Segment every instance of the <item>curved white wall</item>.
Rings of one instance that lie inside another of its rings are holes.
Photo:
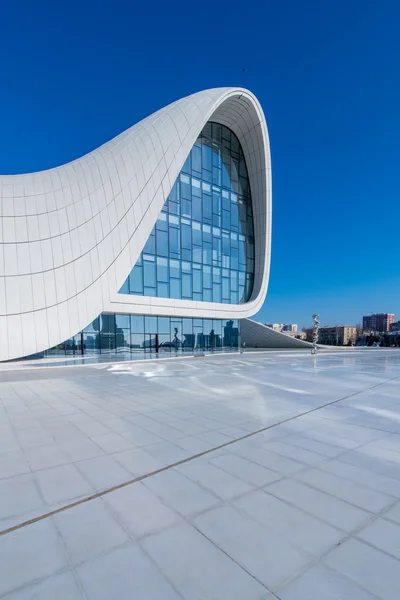
[[[81,330],[103,311],[208,318],[241,318],[250,316],[259,310],[265,298],[269,275],[271,232],[271,172],[268,134],[263,112],[257,100],[249,91],[238,88],[218,88],[193,94],[160,110],[89,154],[64,166],[32,174],[0,177],[1,219],[0,242],[0,360],[6,360],[39,352],[62,342]],[[247,165],[252,195],[255,236],[255,272],[253,293],[247,304],[235,305],[122,295],[118,291],[138,258],[179,173],[204,124],[211,119],[232,128],[241,143]]]

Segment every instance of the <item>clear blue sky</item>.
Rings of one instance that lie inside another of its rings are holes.
[[[258,96],[265,111],[271,139],[273,178],[273,245],[270,284],[266,303],[256,318],[264,321],[310,323],[313,311],[320,312],[322,323],[355,323],[370,312],[395,312],[400,319],[400,43],[399,38],[400,4],[397,0],[376,2],[345,0],[280,1],[158,2],[139,3],[132,0],[71,0],[67,2],[15,0],[2,5],[0,47],[0,173],[7,174],[50,168],[81,156],[159,108],[180,97],[205,88],[238,85],[248,87]]]

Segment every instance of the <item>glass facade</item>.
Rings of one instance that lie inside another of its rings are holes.
[[[43,356],[116,355],[155,354],[207,352],[230,350],[238,350],[240,345],[239,324],[237,320],[212,320],[204,319],[115,314],[102,314],[78,334],[61,344],[46,351]]]
[[[136,264],[121,288],[120,293],[231,304],[246,303],[252,294],[254,274],[254,233],[251,195],[247,170],[242,149],[236,136],[230,129],[217,123],[209,122],[204,128],[192,149],[166,201],[150,236]],[[238,350],[240,346],[239,321],[114,314],[102,314],[82,331],[67,341],[46,351],[42,356],[124,355],[162,353],[180,353],[202,351]]]
[[[236,136],[230,129],[219,124],[210,122],[204,127],[176,181],[139,259],[121,288],[120,293],[233,304],[243,303],[249,300],[253,288],[254,268],[254,234],[251,195],[247,170],[242,149]]]

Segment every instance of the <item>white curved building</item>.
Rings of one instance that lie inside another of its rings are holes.
[[[38,354],[74,354],[169,350],[237,346],[239,342],[239,319],[251,316],[261,308],[266,294],[269,275],[271,236],[271,169],[268,133],[262,108],[252,93],[241,88],[219,88],[200,92],[179,100],[155,113],[89,154],[61,167],[25,175],[0,176],[1,219],[0,240],[0,361]]]

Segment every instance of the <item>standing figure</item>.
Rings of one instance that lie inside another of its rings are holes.
[[[320,322],[319,321],[319,316],[318,314],[314,314],[312,318],[313,318],[314,322],[313,331],[313,347],[311,351],[311,354],[317,354],[317,349],[318,335]]]

